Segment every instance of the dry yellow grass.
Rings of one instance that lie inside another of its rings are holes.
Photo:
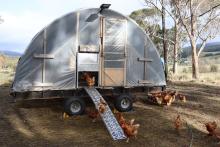
[[[169,80],[174,81],[192,81],[196,83],[202,83],[212,85],[220,85],[220,55],[216,55],[210,56],[201,55],[199,58],[199,80],[196,80],[192,79],[192,72],[191,57],[188,57],[188,59],[180,64],[178,66],[178,71],[176,75],[173,75],[172,72],[172,64],[168,66],[170,70],[169,75]]]
[[[0,69],[5,63],[5,57],[2,55],[0,55]]]
[[[185,65],[179,65],[178,68],[178,73],[175,75],[172,74],[172,72],[169,72],[169,80],[174,81],[193,81],[199,83],[203,83],[211,85],[220,85],[220,64],[213,64],[211,65],[205,65],[203,66],[201,65],[202,70],[199,74],[199,80],[194,80],[192,77],[192,70],[191,66]],[[218,71],[214,72],[211,71],[211,68],[213,65],[217,67]]]
[[[0,56],[0,84],[3,85],[1,84],[6,84],[10,82],[13,78],[14,77],[15,69],[17,64],[18,58],[16,57],[9,57],[1,55]]]

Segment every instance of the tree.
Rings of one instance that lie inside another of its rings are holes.
[[[178,56],[178,52],[180,48],[180,43],[181,37],[180,35],[181,27],[178,14],[177,10],[174,4],[174,1],[176,0],[172,0],[170,1],[171,13],[169,13],[172,18],[174,22],[174,36],[173,41],[174,39],[173,55],[173,74],[176,74],[177,72],[177,66]],[[168,9],[167,11],[169,12]]]
[[[173,70],[172,70],[175,75],[177,72],[177,63],[179,59],[179,52],[181,47],[180,47],[183,40],[184,38],[185,40],[185,34],[182,29],[182,25],[181,25],[177,11],[177,10],[174,3],[177,0],[145,0],[146,3],[158,9],[162,14],[162,10],[160,9],[163,9],[168,15],[167,17],[171,18],[173,21],[173,28],[171,28],[169,32],[166,32],[166,33],[169,37],[169,35],[173,35],[168,38],[171,38],[171,40],[168,40],[167,44],[168,46],[172,46],[173,51],[173,55],[171,60],[173,60]],[[168,47],[168,51],[172,48]],[[168,61],[169,59],[169,55],[171,54],[168,54]],[[168,30],[167,28],[166,30]]]
[[[192,52],[192,76],[195,80],[199,78],[199,68],[198,59],[200,54],[204,48],[208,40],[214,38],[219,27],[218,18],[219,20],[220,13],[216,8],[216,3],[219,3],[219,0],[180,0],[174,0],[173,2],[177,11],[177,15],[179,16],[179,19],[184,28],[187,33],[191,46]],[[197,50],[196,44],[199,40],[200,41],[202,42],[200,47]]]
[[[167,63],[168,59],[168,55],[167,42],[166,37],[167,39],[166,24],[166,19],[165,21],[166,17],[166,14],[164,0],[161,0],[161,4],[162,8],[161,12],[163,13],[161,13],[162,19],[162,29],[163,43],[164,59],[165,75],[166,80],[167,80],[168,74],[168,61]]]
[[[152,6],[156,9],[161,13],[162,28],[162,32],[163,48],[163,53],[164,61],[165,73],[165,77],[167,80],[168,70],[168,64],[167,59],[168,61],[168,56],[167,52],[168,54],[167,43],[167,38],[166,23],[166,12],[165,7],[166,3],[165,0],[146,0],[145,1],[147,5],[148,6]],[[160,1],[159,2],[160,5],[158,7],[158,3],[156,2]]]
[[[147,9],[142,9],[134,11],[129,15],[129,17],[136,21],[139,26],[143,28],[145,31],[150,37],[158,48],[161,46],[161,40],[162,36],[161,34],[162,32],[159,24],[158,24],[160,20],[160,12],[156,9],[149,8]]]

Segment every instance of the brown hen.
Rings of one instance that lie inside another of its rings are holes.
[[[179,94],[179,97],[180,101],[184,102],[185,104],[186,100],[186,97],[183,95]]]
[[[95,111],[90,110],[88,111],[89,110],[86,111],[89,117],[92,118],[92,122],[96,122],[96,120],[99,116],[99,112],[95,110]]]
[[[215,131],[217,127],[217,123],[214,121],[212,122],[205,123],[206,128],[209,133],[208,135],[213,136],[214,135],[215,137]]]
[[[122,130],[123,129],[125,134],[127,137],[127,141],[125,142],[129,142],[129,140],[131,137],[135,137],[136,138],[138,131],[139,126],[140,128],[140,124],[132,124],[134,123],[134,119],[132,119],[128,125],[128,123],[124,123],[122,126]]]
[[[117,118],[120,125],[121,127],[125,126],[123,125],[126,124],[126,120],[125,119],[120,112],[118,113],[117,114]]]
[[[101,99],[100,97],[100,102],[98,106],[98,109],[100,113],[104,113],[105,112],[107,108],[106,109],[107,104],[102,97]]]
[[[175,120],[174,122],[175,128],[178,132],[181,126],[182,126],[182,122],[180,116],[181,115],[178,115]]]
[[[161,105],[162,104],[166,104],[164,105],[170,106],[172,102],[176,101],[175,100],[175,96],[177,95],[177,92],[175,91],[161,91],[163,92],[151,93],[151,96],[155,99],[157,103]]]
[[[117,113],[117,115],[118,121],[126,136],[127,136],[127,141],[125,142],[129,142],[129,140],[131,137],[135,137],[135,139],[138,133],[138,129],[140,126],[140,124],[134,124],[135,119],[130,120],[130,122],[127,122],[125,118],[123,117],[121,113]]]
[[[69,118],[70,116],[65,112],[63,112],[62,118],[65,119]]]
[[[95,77],[92,77],[92,75],[86,72],[85,72],[82,77],[82,79],[86,80],[86,81],[88,85],[89,87],[90,85],[90,87],[95,85]]]

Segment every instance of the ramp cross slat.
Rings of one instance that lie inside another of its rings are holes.
[[[126,137],[123,131],[118,122],[114,116],[111,110],[107,104],[106,109],[107,110],[103,113],[100,113],[100,115],[106,126],[113,139],[116,140],[125,139]],[[98,110],[98,106],[100,102],[100,98],[102,98],[101,94],[94,88],[92,87],[88,88],[90,87],[84,87],[85,91],[86,91],[93,101],[97,110]]]

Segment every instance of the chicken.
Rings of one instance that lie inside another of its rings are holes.
[[[114,113],[112,114],[118,114],[120,112],[118,110],[114,108],[112,112]]]
[[[162,96],[162,92],[158,92],[156,93],[151,93],[152,96],[157,97],[161,97]]]
[[[169,93],[168,91],[164,97],[164,99],[163,103],[167,105],[168,106],[170,106],[173,101],[174,103],[176,95],[176,91],[169,91]]]
[[[185,96],[181,94],[177,94],[177,98],[181,101],[185,103],[186,101],[186,96]]]
[[[98,106],[98,109],[100,113],[104,113],[106,110],[107,103],[105,102],[103,98],[100,98],[100,102]]]
[[[161,105],[162,104],[166,104],[164,105],[170,106],[173,101],[174,103],[175,99],[176,95],[177,95],[176,91],[161,91],[163,92],[153,93],[151,94],[154,99],[155,99],[157,103]]]
[[[86,80],[88,84],[89,87],[90,85],[90,87],[95,85],[95,77],[91,77],[93,78],[89,78]]]
[[[134,125],[135,118],[134,120],[133,118],[130,122],[131,123],[129,124],[135,128],[133,134],[135,138],[136,138],[138,131],[139,126],[140,128],[140,124],[136,124]]]
[[[65,111],[62,116],[63,119],[66,119],[70,117]]]
[[[86,72],[85,72],[82,77],[83,80],[87,80],[86,81],[89,87],[90,86],[94,86],[95,84],[95,77],[92,77],[92,75]]]
[[[176,98],[172,95],[170,94],[166,94],[168,95],[165,95],[162,102],[168,106],[172,105],[171,104],[175,99]]]
[[[129,124],[127,121],[126,123],[126,120],[122,115],[121,113],[117,113],[117,118],[120,125],[128,139],[127,140],[126,142],[129,142],[129,139],[134,136],[136,139],[136,137],[138,133],[138,129],[140,126],[140,124],[134,124],[135,119],[130,120]]]
[[[134,119],[133,119],[129,122],[131,123],[125,123],[122,125],[122,129],[123,129],[125,134],[127,137],[127,141],[125,142],[129,142],[129,139],[134,136],[136,138],[138,131],[139,126],[140,128],[140,124],[132,124],[134,123]]]
[[[217,123],[214,121],[212,122],[205,123],[206,128],[209,133],[208,135],[213,136],[214,135],[215,137],[216,133],[215,131],[217,127]]]
[[[105,104],[103,105],[107,105],[107,104],[103,98],[101,96],[100,98],[100,103]]]
[[[99,116],[99,112],[95,110],[96,111],[93,111],[89,110],[88,112],[88,110],[86,111],[89,117],[92,118],[92,122],[96,122],[96,120]]]
[[[155,97],[157,103],[160,105],[162,104],[163,100],[161,97]]]
[[[134,124],[135,119],[131,119],[129,124],[132,125]]]
[[[178,132],[181,126],[182,126],[182,122],[180,116],[181,115],[178,115],[175,120],[174,122],[175,128]]]
[[[126,120],[125,119],[120,112],[118,113],[117,114],[118,121],[121,127],[125,126],[123,125],[126,124]]]
[[[98,110],[100,113],[104,113],[106,110],[106,105],[105,105],[101,103],[100,102],[98,109]]]
[[[220,141],[220,132],[216,132],[215,135]]]
[[[177,92],[175,91],[170,92],[169,94],[171,98],[171,103],[174,102],[177,95]]]

